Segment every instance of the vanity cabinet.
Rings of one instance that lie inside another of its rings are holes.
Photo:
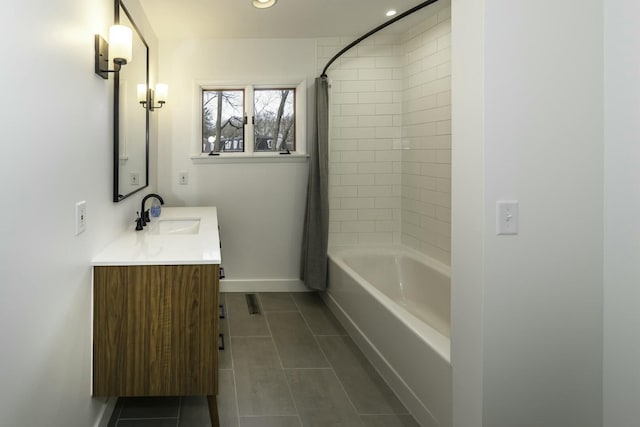
[[[218,389],[218,332],[219,264],[187,264],[183,265],[150,265],[94,266],[93,395],[98,396],[172,396],[205,395],[214,400]]]

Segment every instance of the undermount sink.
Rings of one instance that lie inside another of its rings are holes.
[[[175,235],[198,234],[200,225],[200,218],[192,218],[190,219],[160,219],[150,227],[149,233],[154,234],[166,235],[169,234]]]

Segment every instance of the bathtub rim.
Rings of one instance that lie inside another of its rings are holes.
[[[381,245],[377,246],[358,246],[330,247],[328,251],[328,258],[348,274],[380,303],[386,308],[426,344],[432,348],[440,357],[450,365],[451,361],[451,340],[431,326],[411,313],[404,309],[365,279],[361,275],[346,264],[344,257],[349,255],[372,254],[378,255],[391,254],[402,254],[423,263],[449,278],[450,284],[450,267],[445,264],[434,259],[409,247],[398,245]],[[328,293],[331,293],[331,287],[329,283]]]

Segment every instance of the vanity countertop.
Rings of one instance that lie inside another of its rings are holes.
[[[108,246],[91,261],[93,266],[153,265],[208,264],[221,264],[221,256],[217,212],[216,207],[166,207],[162,206],[160,218],[152,218],[151,222],[141,231],[136,231],[133,222],[131,227]],[[181,224],[187,224],[186,231],[172,230],[172,226],[177,228]],[[161,225],[168,225],[169,230],[161,229]]]

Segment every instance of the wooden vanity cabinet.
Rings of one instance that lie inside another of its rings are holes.
[[[218,332],[219,266],[211,264],[190,265],[94,266],[93,396],[179,396],[198,395],[207,396],[215,402],[218,389]]]

